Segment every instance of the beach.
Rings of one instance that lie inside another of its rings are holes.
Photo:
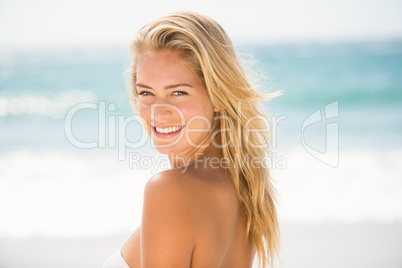
[[[148,178],[152,176],[151,167],[143,170],[129,168],[129,161],[117,161],[117,154],[111,152],[99,154],[94,152],[77,153],[64,151],[64,153],[53,152],[17,153],[0,157],[0,162],[4,165],[0,172],[2,178],[0,191],[2,222],[0,226],[0,268],[35,267],[99,267],[108,256],[120,248],[141,222],[143,189]],[[333,168],[302,154],[284,152],[287,162],[286,169],[272,170],[279,195],[278,209],[281,225],[281,267],[348,267],[352,268],[381,267],[401,267],[402,234],[400,182],[397,153],[340,153],[343,161],[335,171],[330,172]],[[364,172],[351,160],[357,155],[361,161],[371,165],[371,170]],[[16,160],[31,164],[21,171]],[[308,176],[298,174],[307,174],[313,166],[315,171]],[[376,178],[384,174],[380,184]],[[62,172],[55,178],[58,171]]]
[[[400,42],[370,43],[364,43],[252,46],[241,49],[249,52],[260,61],[267,78],[261,87],[271,92],[281,90],[283,95],[262,105],[264,112],[276,120],[276,131],[272,135],[270,170],[278,195],[278,212],[282,233],[282,267],[402,267],[402,184],[400,160],[402,156],[402,51]],[[0,63],[0,268],[29,267],[99,267],[108,256],[119,249],[141,222],[143,190],[148,179],[156,173],[169,168],[166,157],[157,153],[150,143],[130,108],[124,72],[127,66],[126,56],[121,54],[122,48],[117,48],[114,58],[101,62],[102,52],[88,60],[79,56],[86,53],[33,54],[32,58],[10,57]],[[69,55],[68,58],[57,59],[56,55]]]
[[[402,268],[402,257],[400,253],[402,249],[402,224],[376,224],[364,223],[358,224],[286,225],[282,225],[282,258],[281,263],[277,263],[279,267],[297,268],[320,267],[333,268],[337,267],[352,268],[377,268],[381,267],[394,268]],[[95,238],[79,239],[34,238],[24,239],[0,239],[0,266],[6,268],[21,268],[25,267],[40,268],[73,268],[101,267],[103,261],[111,254],[119,249],[131,233],[127,232],[114,235]],[[256,259],[252,268],[258,268]]]

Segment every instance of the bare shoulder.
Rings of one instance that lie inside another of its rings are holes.
[[[149,192],[158,191],[163,189],[166,194],[170,194],[168,193],[170,192],[166,190],[175,191],[179,191],[184,187],[186,182],[184,179],[185,179],[187,174],[185,175],[181,172],[179,170],[174,169],[170,170],[163,171],[151,177],[148,181],[145,187],[145,193]]]
[[[196,241],[197,215],[197,209],[195,209],[194,190],[187,174],[184,174],[177,170],[169,170],[160,173],[150,178],[145,187],[144,198],[143,211],[141,227],[141,262],[147,267],[161,267],[165,266],[178,267],[189,267],[191,262],[191,258]]]
[[[145,266],[160,267],[168,264],[174,267],[189,267],[196,244],[200,242],[200,237],[204,240],[206,236],[216,239],[216,234],[226,231],[228,222],[234,222],[237,212],[236,195],[227,180],[222,179],[221,175],[216,173],[208,174],[190,170],[183,172],[179,170],[167,170],[150,178],[145,187],[143,211],[141,227],[141,261]]]
[[[179,171],[180,170],[167,170],[159,173],[151,177],[148,181],[145,187],[144,196],[144,209],[146,209],[145,205],[156,205],[164,207],[166,209],[171,208],[178,213],[179,213],[189,205],[186,201],[191,200],[193,188],[192,177]]]
[[[143,217],[148,215],[151,213],[154,220],[167,216],[171,220],[175,220],[175,224],[186,225],[192,224],[194,213],[191,213],[191,202],[192,196],[191,183],[188,182],[188,178],[176,170],[167,170],[155,175],[149,179],[145,187],[144,194]]]
[[[145,190],[144,198],[155,201],[162,202],[169,204],[179,213],[181,211],[189,213],[188,216],[192,216],[197,218],[203,215],[196,215],[203,212],[203,208],[208,210],[211,214],[211,210],[222,209],[226,206],[233,207],[233,202],[237,201],[235,188],[231,180],[220,173],[206,173],[195,170],[189,169],[184,172],[178,169],[174,169],[161,172],[150,178],[146,185]]]
[[[184,172],[174,169],[162,172],[152,177],[148,182],[145,189],[144,200],[144,211],[150,208],[149,206],[155,206],[154,210],[159,210],[178,218],[175,224],[190,225],[185,229],[190,231],[195,240],[214,229],[226,226],[235,220],[238,214],[239,203],[235,188],[232,181],[221,173],[217,172],[205,172],[201,170],[195,170],[189,169]]]

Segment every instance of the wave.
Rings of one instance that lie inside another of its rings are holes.
[[[0,94],[0,117],[28,115],[33,116],[41,116],[53,118],[62,118],[70,108],[78,103],[85,102],[95,102],[97,99],[96,94],[90,91],[73,90],[69,91],[65,91],[52,95],[38,95],[26,93],[19,96],[14,96],[6,93]]]
[[[116,152],[104,153],[93,151],[50,150],[41,152],[21,150],[8,153],[0,153],[0,205],[0,213],[2,220],[0,227],[0,238],[51,237],[91,237],[128,231],[139,223],[141,218],[143,190],[148,179],[153,173],[149,166],[136,165],[131,169],[129,160],[119,161]],[[280,198],[278,210],[282,223],[299,224],[348,223],[372,222],[388,224],[402,221],[402,197],[401,192],[402,186],[400,160],[402,151],[352,150],[340,152],[339,158],[340,164],[336,169],[324,164],[299,147],[279,152],[287,160],[285,169],[273,168],[272,172]],[[144,159],[150,159],[151,155],[143,154]],[[157,172],[165,168],[161,164]]]

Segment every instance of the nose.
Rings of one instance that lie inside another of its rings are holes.
[[[152,123],[159,124],[166,124],[168,121],[172,116],[174,112],[174,109],[172,109],[171,104],[163,103],[155,103],[151,105],[151,119]]]
[[[168,117],[172,115],[172,109],[168,106],[170,106],[170,104],[164,103],[155,103],[151,105],[151,117],[158,118],[163,118]]]

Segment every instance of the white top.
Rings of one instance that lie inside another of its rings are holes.
[[[120,251],[115,252],[115,253],[108,257],[104,263],[101,268],[130,268],[125,261],[122,256],[120,252]]]

